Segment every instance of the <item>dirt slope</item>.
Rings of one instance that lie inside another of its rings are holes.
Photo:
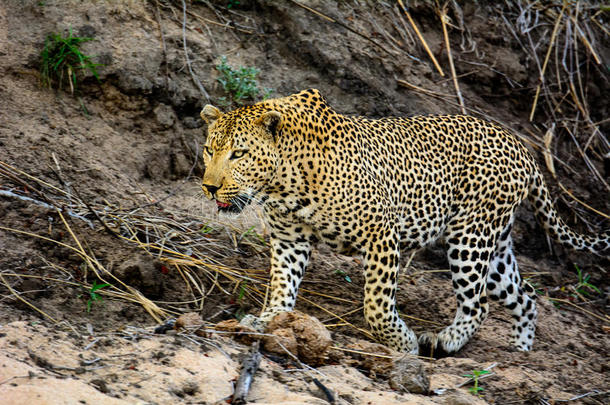
[[[266,249],[251,236],[265,233],[258,214],[253,209],[231,224],[217,217],[214,206],[202,200],[197,187],[203,168],[198,158],[204,138],[199,110],[208,102],[189,72],[183,49],[185,39],[192,70],[215,105],[225,96],[214,67],[224,54],[232,65],[260,68],[260,84],[281,97],[311,86],[320,89],[337,111],[374,117],[423,113],[459,113],[438,15],[427,2],[407,2],[413,17],[446,76],[440,76],[398,6],[392,3],[300,1],[328,18],[290,2],[242,1],[228,9],[229,2],[188,2],[184,32],[181,2],[6,1],[0,4],[0,158],[0,304],[0,404],[121,403],[161,404],[226,402],[231,397],[240,362],[249,347],[211,330],[202,337],[188,331],[154,334],[157,321],[141,303],[106,294],[87,309],[91,296],[88,288],[96,278],[81,255],[66,246],[31,236],[37,234],[74,247],[75,241],[50,202],[57,204],[84,249],[112,274],[173,315],[196,310],[210,326],[220,320],[259,310],[261,297],[228,276],[210,277],[203,267],[186,273],[155,256],[144,254],[138,244],[112,237],[86,206],[75,207],[72,201],[85,201],[109,219],[116,212],[141,212],[141,219],[196,224],[203,236],[195,247],[214,263],[264,276],[269,263]],[[392,390],[388,375],[371,366],[372,358],[343,350],[368,337],[360,308],[363,280],[359,258],[338,256],[321,245],[314,254],[297,308],[322,320],[333,333],[334,347],[325,366],[305,370],[282,357],[265,356],[249,397],[256,403],[328,403],[313,381],[315,377],[334,393],[338,403],[474,404],[481,403],[607,403],[610,383],[608,292],[609,260],[571,253],[549,243],[526,207],[516,219],[515,242],[522,272],[541,290],[537,339],[532,353],[516,353],[507,345],[510,317],[496,305],[480,331],[455,358],[422,361],[432,393],[423,395]],[[552,31],[557,5],[538,12],[488,1],[450,7],[452,52],[462,93],[470,113],[501,122],[520,134],[546,169],[541,144],[553,118],[558,127],[548,144],[555,157],[556,178],[546,173],[562,216],[579,231],[598,232],[609,227],[608,218],[586,209],[560,187],[602,214],[610,212],[610,194],[605,186],[610,170],[603,159],[610,107],[608,77],[581,40],[578,51],[584,86],[579,88],[588,122],[570,97],[552,115],[546,106],[561,99],[544,93],[533,124],[527,121],[547,43],[539,39]],[[442,245],[417,254],[401,276],[398,306],[416,332],[442,328],[453,316],[454,300]],[[101,64],[99,82],[90,74],[83,75],[73,96],[68,89],[50,90],[40,86],[39,57],[47,34],[71,30],[77,35],[94,38],[81,48]],[[593,24],[584,31],[603,66],[609,65],[609,39]],[[490,367],[495,374],[483,380],[480,398],[469,393],[464,374]],[[509,27],[525,32],[537,14],[540,23],[532,32],[532,43],[540,43],[537,63],[520,33],[512,34]],[[601,293],[578,286],[575,264]],[[607,12],[593,17],[607,29]],[[46,202],[35,190],[45,190],[51,200]],[[590,163],[577,151],[582,144]],[[136,235],[133,239],[145,244],[146,236]],[[202,291],[191,290],[195,278]]]

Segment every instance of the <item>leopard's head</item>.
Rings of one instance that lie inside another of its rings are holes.
[[[247,106],[224,114],[213,105],[206,105],[201,112],[201,117],[208,125],[208,133],[203,152],[205,168],[202,184],[203,193],[210,199],[216,200],[219,211],[230,213],[240,213],[251,201],[261,201],[265,194],[264,189],[275,174],[279,163],[279,157],[276,142],[282,127],[282,113],[259,104],[252,106]]]

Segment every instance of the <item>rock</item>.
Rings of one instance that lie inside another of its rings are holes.
[[[349,349],[363,354],[352,352],[347,353],[353,358],[351,365],[370,371],[371,377],[384,377],[389,379],[389,384],[394,390],[416,394],[425,394],[429,392],[430,388],[430,382],[424,368],[424,363],[415,356],[398,352],[378,343],[370,342],[361,340],[346,347]]]
[[[243,343],[249,345],[256,340],[260,338],[260,333],[253,329],[243,325],[238,321],[234,319],[222,321],[213,326],[215,330],[229,332],[233,333],[232,337],[233,337]]]
[[[161,270],[161,263],[157,260],[148,255],[140,254],[125,262],[112,272],[114,275],[126,284],[136,288],[148,298],[155,299],[160,298],[164,289],[163,274]]]
[[[194,129],[199,128],[203,126],[203,122],[200,118],[187,116],[182,119],[182,122],[185,128],[192,129]]]
[[[155,115],[157,123],[164,129],[168,129],[174,125],[176,118],[175,114],[173,110],[170,106],[164,104],[160,104],[152,111]]]
[[[298,311],[282,312],[275,316],[268,325],[266,332],[275,335],[275,337],[265,337],[263,341],[263,347],[268,351],[282,355],[286,354],[285,350],[277,343],[287,344],[293,354],[293,338],[296,343],[296,353],[300,360],[311,365],[319,365],[324,363],[328,357],[328,352],[332,343],[330,332],[326,328],[318,319]]]
[[[443,400],[442,405],[484,405],[488,403],[482,399],[478,398],[474,395],[468,393],[461,390],[455,389],[451,389],[444,394],[439,397]]]
[[[373,376],[389,376],[393,368],[393,362],[394,358],[400,357],[402,354],[378,343],[363,340],[359,340],[355,343],[349,344],[346,348],[354,351],[363,352],[363,354],[353,353],[349,353],[355,364],[359,367],[370,371]]]
[[[401,357],[394,359],[392,369],[390,373],[389,385],[394,389],[400,391],[417,394],[428,394],[430,387],[430,382],[424,367],[423,362],[413,355],[406,354]]]
[[[176,330],[184,329],[188,329],[192,331],[199,336],[208,337],[210,334],[202,330],[204,326],[204,322],[199,313],[193,312],[189,312],[179,316],[174,325]]]
[[[151,94],[153,89],[153,83],[149,79],[145,77],[138,71],[132,71],[125,69],[118,69],[117,74],[119,79],[118,82],[118,87],[126,93],[129,94]]]
[[[195,312],[189,312],[179,316],[175,323],[175,328],[178,329],[185,328],[198,327],[203,326],[204,322],[199,314]]]

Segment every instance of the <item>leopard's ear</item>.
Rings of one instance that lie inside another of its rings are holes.
[[[222,114],[220,110],[214,106],[209,104],[203,108],[203,109],[200,114],[201,118],[209,125],[216,121]]]
[[[273,110],[263,113],[255,122],[255,124],[263,126],[268,133],[270,133],[274,141],[276,140],[277,136],[283,125],[283,117],[281,113],[277,111]]]

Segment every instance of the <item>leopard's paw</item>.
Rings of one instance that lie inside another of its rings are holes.
[[[240,324],[261,333],[263,333],[265,330],[268,322],[263,321],[262,319],[254,315],[247,314],[240,320]]]
[[[419,336],[418,340],[419,348],[419,355],[422,356],[434,358],[441,358],[449,356],[449,353],[444,349],[439,337],[436,333],[430,332],[425,332]]]

